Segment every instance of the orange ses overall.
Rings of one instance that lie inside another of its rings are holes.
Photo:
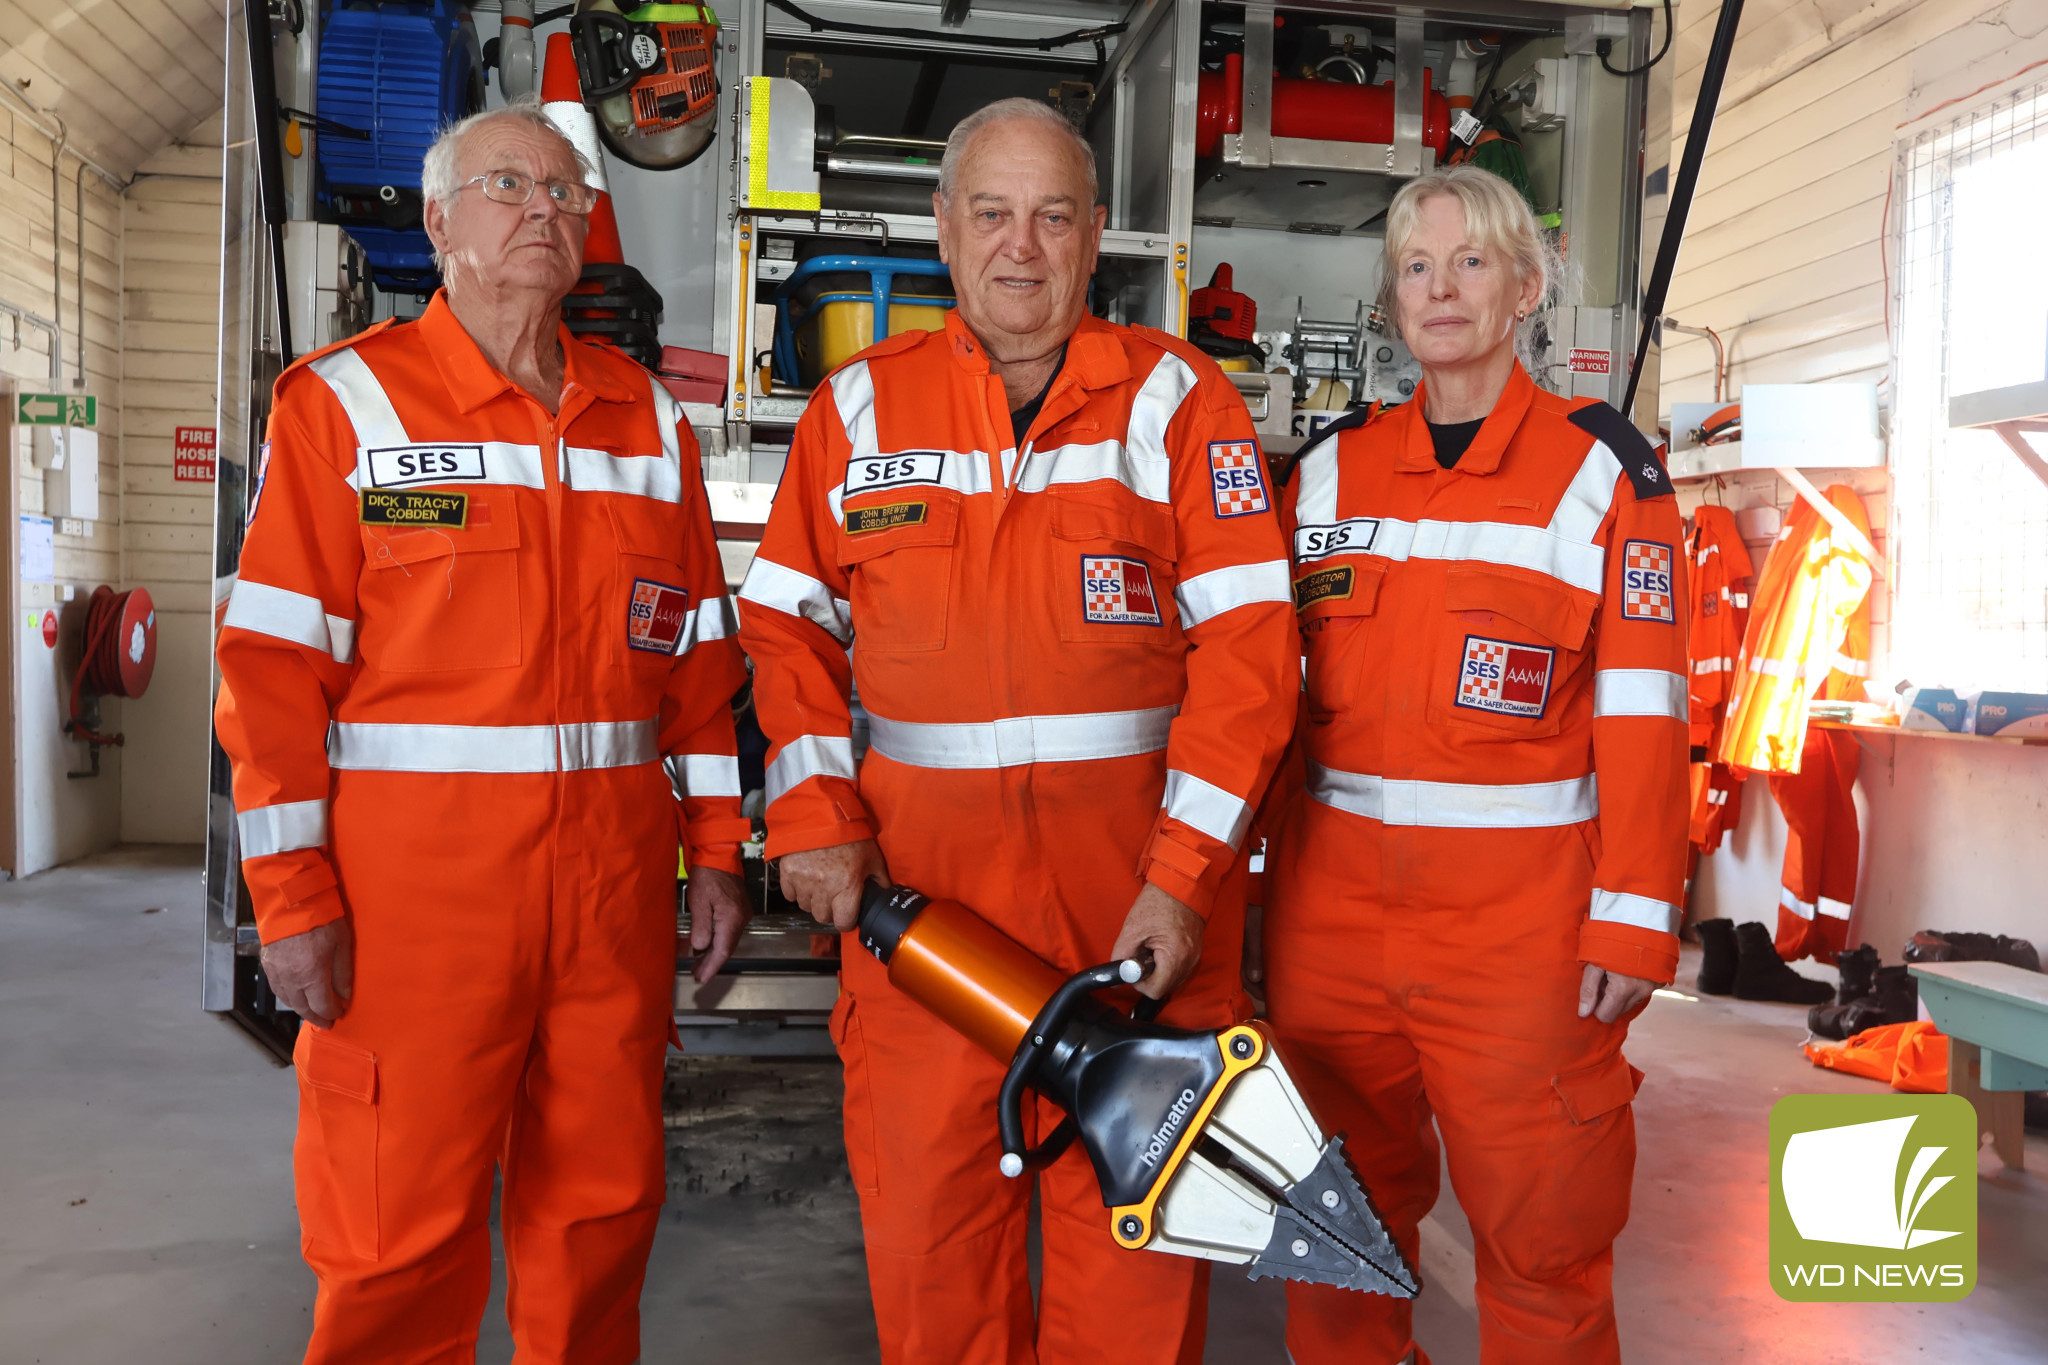
[[[894,882],[963,903],[1062,974],[1106,961],[1133,900],[1148,880],[1208,918],[1202,963],[1165,1011],[1165,1022],[1214,1028],[1239,1018],[1245,829],[1292,726],[1298,683],[1283,541],[1246,409],[1212,361],[1164,334],[1084,319],[1030,429],[1012,433],[1002,380],[955,314],[943,331],[894,336],[831,375],[803,418],[760,550],[740,594],[741,637],[755,663],[758,713],[771,745],[767,777],[770,856],[877,837]],[[1035,1314],[1025,1257],[1031,1181],[1002,1177],[995,1108],[1004,1066],[889,983],[887,970],[849,939],[834,1032],[846,1069],[846,1124],[884,1361],[969,1365],[1102,1361],[1147,1365],[1201,1358],[1205,1277],[1195,1261],[1123,1252],[1106,1232],[1099,1184],[1079,1146],[1042,1173],[1043,1287]],[[867,753],[856,768],[851,695],[867,712]]]
[[[1347,1147],[1406,1254],[1417,1255],[1419,1222],[1437,1200],[1440,1128],[1454,1186],[1473,1230],[1483,1360],[1588,1365],[1619,1360],[1610,1285],[1612,1242],[1626,1220],[1635,1142],[1630,1106],[1639,1078],[1620,1053],[1626,1027],[1576,1017],[1583,963],[1662,983],[1673,975],[1687,824],[1686,585],[1676,498],[1648,443],[1612,409],[1540,393],[1520,368],[1454,469],[1438,467],[1422,396],[1308,453],[1288,491],[1296,595],[1306,643],[1305,785],[1293,794],[1268,865],[1265,946],[1271,1016],[1303,1091]],[[1390,1365],[1414,1349],[1409,1302],[1290,1283],[1288,1345],[1296,1365]]]
[[[278,380],[264,482],[219,640],[218,736],[233,761],[243,867],[265,943],[348,916],[356,942],[353,1002],[332,1030],[301,1028],[295,1054],[301,1098],[295,1174],[305,1256],[319,1278],[309,1362],[408,1365],[471,1360],[492,1274],[488,1220],[495,1167],[502,1167],[509,1314],[520,1361],[622,1365],[639,1357],[638,1298],[665,1183],[660,1093],[674,987],[678,831],[694,865],[739,870],[738,776],[729,699],[744,679],[691,432],[668,393],[625,357],[560,332],[567,374],[554,416],[496,372],[438,296],[418,323],[385,326],[299,362]]]

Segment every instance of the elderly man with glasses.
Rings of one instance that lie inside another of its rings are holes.
[[[532,105],[482,114],[451,127],[425,156],[425,219],[446,283],[417,323],[389,323],[300,360],[279,378],[241,571],[219,637],[218,733],[233,762],[241,851],[272,988],[306,1023],[295,1048],[301,1112],[294,1164],[304,1253],[319,1281],[308,1362],[449,1362],[471,1359],[492,1276],[489,1221],[494,1169],[501,1170],[509,1318],[521,1361],[620,1365],[639,1357],[638,1300],[665,1182],[660,1096],[674,982],[676,852],[685,849],[701,975],[715,971],[745,923],[737,847],[744,837],[729,700],[744,679],[691,430],[667,392],[634,362],[565,330],[559,305],[578,280],[592,195],[578,154]]]

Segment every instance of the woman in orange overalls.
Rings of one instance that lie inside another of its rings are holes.
[[[1384,293],[1425,378],[1410,403],[1357,422],[1304,455],[1285,502],[1308,672],[1300,737],[1306,780],[1287,799],[1271,861],[1265,952],[1271,1014],[1297,1078],[1347,1149],[1410,1257],[1438,1192],[1439,1136],[1474,1239],[1482,1360],[1590,1365],[1619,1360],[1611,1292],[1612,1242],[1626,1220],[1635,1145],[1630,1103],[1641,1077],[1620,1054],[1627,1022],[1675,968],[1687,823],[1686,593],[1679,516],[1668,478],[1648,442],[1612,407],[1540,391],[1515,357],[1517,336],[1550,287],[1549,252],[1520,194],[1486,171],[1461,166],[1411,180],[1389,208]],[[1408,1302],[1290,1283],[1288,1345],[1296,1365],[1421,1363]]]

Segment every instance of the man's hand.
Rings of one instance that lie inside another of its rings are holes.
[[[752,916],[740,876],[710,867],[692,867],[686,883],[685,900],[691,916],[690,946],[697,959],[692,975],[699,984],[709,981],[727,960]]]
[[[1112,952],[1112,959],[1136,958],[1150,961],[1151,969],[1137,985],[1138,992],[1155,999],[1164,999],[1193,973],[1200,956],[1205,922],[1187,906],[1153,884],[1147,883],[1130,909]]]
[[[328,1029],[345,1014],[353,990],[353,935],[349,920],[345,917],[261,947],[260,964],[279,1002],[316,1028]]]
[[[1588,963],[1584,968],[1577,1012],[1580,1019],[1592,1015],[1605,1024],[1613,1024],[1624,1015],[1648,999],[1660,983],[1613,972]]]
[[[867,839],[782,856],[777,862],[782,893],[819,922],[845,932],[857,925],[864,885],[871,878],[888,885],[888,872],[877,842]]]

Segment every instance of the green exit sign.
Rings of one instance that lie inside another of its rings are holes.
[[[90,395],[42,393],[20,393],[17,398],[17,423],[25,425],[63,425],[89,427],[96,426],[96,398]]]

